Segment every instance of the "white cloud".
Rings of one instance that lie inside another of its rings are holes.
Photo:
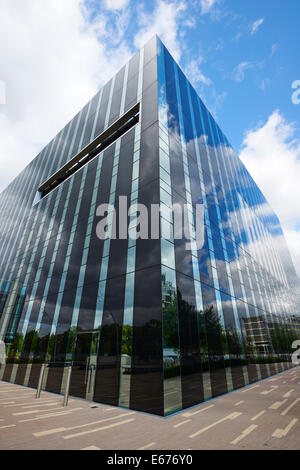
[[[91,21],[90,12],[83,0],[16,0],[12,1],[1,1],[0,30],[1,79],[6,83],[6,105],[0,106],[0,191],[28,164],[40,150],[66,123],[129,58],[133,52],[122,39],[122,29],[112,29],[104,13],[96,14]],[[121,25],[122,16],[118,13]]]
[[[272,207],[278,215],[282,225],[287,242],[293,258],[298,275],[300,275],[300,213],[299,209],[300,193],[300,138],[297,137],[296,130],[293,124],[286,121],[279,111],[274,111],[269,117],[266,123],[262,124],[256,129],[248,131],[243,142],[243,147],[240,156],[243,162],[263,192]]]
[[[175,60],[179,61],[182,53],[182,42],[179,38],[180,28],[180,21],[182,18],[186,9],[186,4],[182,1],[177,1],[169,2],[162,0],[157,0],[154,10],[147,12],[142,9],[139,10],[138,21],[140,29],[139,30],[135,37],[134,43],[137,48],[139,48],[157,33],[161,39],[174,57]],[[194,27],[192,22],[190,27]]]
[[[0,80],[0,105],[5,105],[6,103],[6,85],[4,81]]]
[[[182,24],[184,25],[182,26],[185,26],[189,28],[195,28],[196,26],[196,19],[195,17],[192,17],[185,19]]]
[[[278,47],[278,44],[276,43],[274,43],[271,48],[271,53],[270,55],[272,58],[275,53]]]
[[[217,2],[218,4],[218,0],[200,0],[201,12],[202,15],[209,13],[216,4]]]
[[[217,92],[215,88],[211,88],[211,96],[209,101],[209,105],[210,111],[214,118],[217,119],[218,117],[218,112],[220,108],[222,108],[223,105],[228,96],[228,93],[224,91],[222,92]]]
[[[193,84],[203,83],[205,85],[211,85],[212,83],[211,79],[207,77],[201,72],[200,68],[200,64],[201,64],[203,60],[201,57],[197,60],[191,60],[185,68],[185,72],[187,76],[187,77],[191,82]]]
[[[21,171],[74,115],[122,66],[133,54],[135,50],[126,38],[130,10],[129,0],[103,0],[99,9],[99,3],[91,0],[21,0],[0,0],[1,5],[0,28],[0,43],[1,73],[0,80],[6,85],[6,104],[0,106],[0,192]],[[190,21],[184,0],[158,0],[149,10],[141,3],[136,12],[138,27],[134,37],[134,47],[140,48],[157,32],[176,59],[180,59],[184,46],[183,36],[186,28],[194,27],[194,21]]]
[[[266,78],[262,80],[261,83],[260,87],[264,92],[267,89],[270,84],[270,79],[268,78]]]
[[[104,0],[104,5],[107,10],[121,10],[127,7],[128,3],[128,0]]]
[[[261,18],[257,20],[251,25],[251,35],[254,35],[255,33],[258,29],[264,22],[264,18]]]
[[[235,68],[233,72],[233,80],[234,80],[239,83],[243,81],[245,77],[245,71],[253,67],[253,63],[244,61],[246,62],[242,62],[236,67]]]

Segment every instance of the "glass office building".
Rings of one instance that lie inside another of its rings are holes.
[[[292,367],[292,342],[299,337],[299,283],[279,222],[263,195],[194,89],[156,35],[118,72],[11,183],[0,195],[1,234],[0,257],[0,339],[5,341],[7,354],[6,365],[0,368],[0,379],[30,387],[37,386],[42,363],[48,363],[43,380],[43,389],[63,394],[66,384],[66,364],[73,360],[70,394],[98,402],[164,415],[180,410]],[[98,209],[101,204],[108,204],[106,232],[110,235],[123,217],[131,233],[139,233],[138,213],[127,213],[134,203],[142,204],[151,211],[152,205],[160,205],[158,236],[148,237],[137,236],[99,237],[97,231],[100,218]],[[187,209],[186,221],[190,236],[174,237],[174,214],[169,210],[174,204]],[[198,205],[203,207],[204,243],[199,247],[193,234]],[[116,208],[116,219],[109,207]]]

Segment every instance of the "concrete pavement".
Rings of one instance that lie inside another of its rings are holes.
[[[0,382],[0,449],[40,449],[115,450],[128,449],[171,450],[234,449],[300,449],[300,368],[296,367],[272,377],[176,414],[167,418],[163,418],[146,414],[77,399],[71,397],[67,408],[62,407],[63,397],[43,391],[40,399],[35,400],[35,390],[5,382]]]

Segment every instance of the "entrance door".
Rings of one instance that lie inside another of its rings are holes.
[[[100,330],[92,330],[90,331],[78,332],[76,337],[73,354],[73,361],[69,395],[93,400],[94,394],[94,387],[97,364],[97,359],[100,335]]]

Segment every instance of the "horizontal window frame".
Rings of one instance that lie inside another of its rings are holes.
[[[103,151],[134,127],[140,122],[140,102],[138,102],[118,119],[113,123],[103,132],[96,137],[96,138],[73,157],[64,165],[39,186],[35,203],[37,203],[70,177],[96,157]]]

